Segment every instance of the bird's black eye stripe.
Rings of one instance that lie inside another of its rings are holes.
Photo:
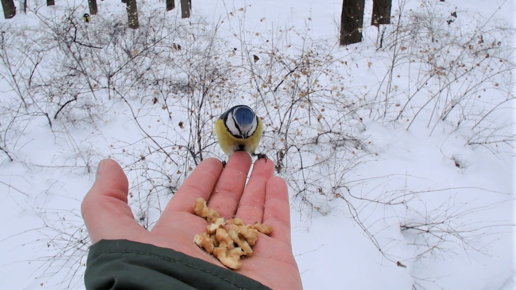
[[[233,137],[241,139],[242,138],[241,135],[242,134],[239,128],[236,126],[240,134],[240,136],[238,135],[234,135],[228,126],[227,123],[229,116],[230,111],[226,111],[225,113],[220,116],[220,120],[221,118],[223,121],[223,123],[226,129]],[[236,125],[236,123],[236,122],[234,119],[234,115],[232,114],[231,113],[233,121]]]
[[[258,116],[256,116],[256,125],[253,132],[252,132],[251,136],[255,134],[255,133],[258,129],[258,125],[260,124],[260,121]]]
[[[239,132],[239,137],[243,136],[242,132],[239,126],[238,127],[238,123],[235,118],[235,114],[232,114],[232,117],[237,129]]]
[[[223,120],[223,123],[226,128],[229,133],[230,131],[227,125],[228,116],[228,114],[229,116],[228,111],[227,111],[221,115],[220,118],[221,119]]]

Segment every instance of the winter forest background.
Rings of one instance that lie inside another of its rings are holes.
[[[208,157],[225,158],[212,131],[215,119],[235,104],[249,104],[262,119],[266,129],[260,147],[276,164],[276,174],[287,180],[291,199],[294,252],[306,289],[514,289],[514,95],[514,3],[509,0],[393,0],[389,18],[375,18],[373,1],[348,0],[252,1],[192,1],[178,1],[171,10],[173,1],[140,0],[112,1],[54,1],[2,0],[5,19],[0,20],[0,217],[0,289],[81,289],[89,241],[80,214],[80,202],[93,182],[98,161],[111,157],[120,163],[130,179],[130,202],[135,218],[144,228],[151,228],[174,193],[197,164]],[[9,1],[16,7],[16,15],[9,14]],[[90,22],[82,20],[85,13],[90,13]]]

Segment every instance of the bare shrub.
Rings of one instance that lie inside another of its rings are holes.
[[[364,137],[364,119],[405,126],[408,131],[427,126],[430,134],[441,126],[463,134],[469,145],[484,145],[497,152],[496,145],[513,141],[513,135],[505,131],[511,124],[497,119],[513,99],[510,80],[514,64],[508,59],[512,50],[503,40],[512,34],[503,28],[486,26],[484,22],[465,25],[461,15],[448,24],[449,12],[433,9],[438,4],[423,0],[423,9],[407,11],[402,0],[392,26],[384,31],[377,56],[391,59],[373,93],[346,79],[359,51],[339,50],[337,40],[314,39],[289,27],[279,28],[266,35],[245,31],[241,24],[238,31],[223,29],[223,21],[245,21],[245,8],[231,10],[226,17],[213,26],[196,17],[184,21],[166,16],[164,11],[140,11],[138,30],[125,28],[125,15],[96,16],[95,21],[88,24],[78,21],[76,8],[63,11],[61,17],[40,20],[40,26],[20,30],[1,22],[0,73],[7,85],[7,100],[0,103],[1,126],[0,150],[11,162],[26,140],[25,129],[36,122],[57,143],[67,143],[66,152],[53,159],[52,167],[64,164],[90,173],[100,158],[111,157],[121,163],[131,182],[129,201],[136,220],[147,229],[151,229],[170,198],[196,165],[208,157],[224,158],[213,133],[213,123],[223,111],[238,103],[251,105],[264,122],[265,130],[260,150],[276,162],[276,173],[288,181],[295,208],[309,216],[329,214],[334,207],[344,205],[348,216],[360,227],[386,260],[397,265],[453,255],[457,245],[468,251],[482,252],[486,243],[485,236],[498,233],[510,224],[494,221],[479,224],[468,220],[474,215],[506,203],[505,196],[493,203],[465,205],[452,199],[470,190],[501,195],[488,189],[460,188],[417,190],[407,185],[392,189],[383,185],[394,176],[373,177],[356,175],[356,169],[371,164],[377,154],[374,145]],[[40,212],[44,226],[35,230],[43,237],[35,243],[47,244],[53,254],[42,258],[42,272],[47,278],[66,268],[65,278],[58,288],[76,288],[80,280],[89,241],[79,217],[72,211],[51,210],[44,208]],[[400,257],[392,249],[404,241],[415,248],[411,257]],[[370,217],[379,206],[393,212],[387,218],[388,226]],[[393,226],[399,231],[400,240],[385,240],[380,234]],[[425,206],[436,193],[442,194],[439,205]],[[414,275],[416,289],[428,278]],[[303,40],[298,47],[290,42],[292,35]],[[107,134],[103,129],[110,126],[118,128]],[[407,76],[398,77],[401,71],[415,72]],[[487,231],[488,226],[501,230]],[[226,33],[235,38],[220,37]],[[410,180],[411,176],[395,177]]]
[[[430,134],[437,128],[441,129],[443,124],[450,125],[457,131],[465,136],[469,145],[484,145],[495,153],[499,144],[512,145],[515,135],[507,128],[513,124],[501,121],[500,115],[509,120],[511,104],[514,100],[512,76],[515,66],[511,59],[514,49],[508,39],[512,39],[514,35],[508,24],[496,18],[496,13],[487,18],[457,10],[454,6],[434,1],[422,0],[418,9],[407,9],[408,1],[402,0],[399,5],[393,25],[384,32],[379,50],[381,54],[392,59],[382,81],[379,85],[374,100],[377,105],[371,112],[372,117],[389,122],[395,121],[402,122],[408,131],[418,122],[431,129]],[[410,75],[401,75],[402,70]]]

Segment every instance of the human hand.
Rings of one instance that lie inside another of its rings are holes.
[[[200,249],[193,241],[194,236],[205,231],[207,222],[193,213],[195,199],[201,197],[206,200],[209,207],[214,209],[227,220],[235,216],[242,219],[246,224],[263,223],[274,227],[271,236],[261,234],[258,241],[253,248],[253,257],[242,260],[242,268],[237,272],[274,289],[301,289],[302,285],[298,268],[292,253],[288,194],[286,183],[280,177],[273,177],[274,165],[271,160],[258,159],[246,187],[246,180],[251,164],[251,157],[246,152],[237,152],[232,155],[224,169],[218,159],[208,159],[199,164],[172,198],[152,230],[148,231],[137,223],[128,204],[128,180],[122,169],[115,161],[108,159],[101,161],[98,167],[96,181],[82,202],[82,214],[93,245],[100,240],[111,240],[124,239],[172,249],[219,266],[224,267],[217,259]]]

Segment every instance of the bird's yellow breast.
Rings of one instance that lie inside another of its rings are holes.
[[[222,119],[218,119],[215,123],[215,132],[217,136],[220,146],[224,153],[229,156],[238,151],[245,151],[249,153],[254,154],[257,147],[260,141],[262,134],[262,123],[258,118],[258,124],[257,128],[255,132],[250,138],[246,139],[240,139],[236,138],[228,132],[226,128]]]

